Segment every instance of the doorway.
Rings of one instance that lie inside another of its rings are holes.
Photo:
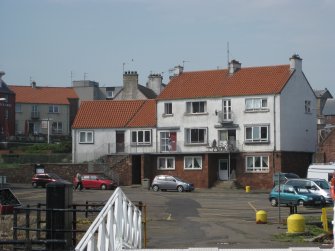
[[[219,159],[219,173],[218,171],[219,175],[219,180],[226,181],[224,180],[229,180],[229,160],[227,159]]]
[[[139,155],[133,155],[132,158],[132,184],[141,184],[141,156]]]
[[[119,153],[125,152],[124,134],[124,131],[116,131],[116,152]]]

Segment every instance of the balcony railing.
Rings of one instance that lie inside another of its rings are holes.
[[[34,119],[39,119],[40,117],[40,112],[36,111],[32,111],[31,114],[31,118]]]
[[[168,145],[157,143],[145,146],[146,145],[131,145],[123,144],[121,148],[119,144],[106,143],[98,146],[92,151],[77,153],[75,162],[88,161],[99,158],[106,155],[119,154],[163,154],[186,153],[194,153],[217,152],[227,153],[234,152],[238,152],[242,147],[238,141],[232,141],[220,142],[214,147],[212,143],[194,144],[181,141],[174,142],[170,148]]]
[[[227,112],[223,111],[219,111],[218,114],[218,122],[222,124],[228,123],[232,123],[234,119],[234,113],[231,111]]]

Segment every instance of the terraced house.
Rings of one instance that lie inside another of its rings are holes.
[[[94,108],[96,112],[92,114],[92,108],[82,106],[73,128],[74,146],[74,162],[83,161],[83,153],[91,152],[100,155],[116,155],[121,152],[130,156],[137,156],[136,166],[128,175],[135,173],[139,178],[131,180],[150,179],[157,174],[173,174],[193,182],[196,187],[211,187],[219,180],[234,180],[241,186],[249,185],[254,188],[268,188],[272,186],[272,176],[275,171],[292,172],[304,176],[317,144],[316,97],[302,70],[302,59],[296,54],[290,58],[289,64],[283,65],[243,68],[237,60],[231,61],[227,69],[187,72],[181,72],[172,79],[155,101],[143,101],[142,109],[128,107],[134,113],[132,117],[137,119],[138,124],[120,124],[117,128],[106,125],[102,134],[98,132],[104,127],[100,124],[90,128],[88,123],[80,123],[80,118],[90,116],[91,121],[99,121],[103,116],[116,121],[127,114],[124,109],[110,109],[101,115],[98,108]],[[149,125],[145,124],[149,113],[153,123]],[[147,102],[151,103],[149,107],[144,106]],[[128,147],[117,148],[120,144]],[[109,150],[101,153],[101,148]],[[109,147],[101,147],[109,143]]]
[[[71,134],[71,126],[72,124],[78,109],[79,99],[73,88],[67,87],[53,87],[37,86],[36,82],[32,82],[30,86],[9,85],[10,90],[16,94],[15,112],[16,117],[15,126],[15,134],[18,140],[43,141],[47,140],[48,136],[54,139],[65,137],[69,137]]]

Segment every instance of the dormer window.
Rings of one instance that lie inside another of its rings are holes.
[[[186,102],[186,113],[189,114],[194,114],[203,113],[207,112],[207,106],[206,101],[198,101],[196,102]]]

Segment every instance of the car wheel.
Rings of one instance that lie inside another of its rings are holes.
[[[298,204],[299,206],[303,206],[304,205],[304,201],[302,200],[298,200]]]
[[[38,187],[36,182],[33,182],[32,184],[33,188],[37,188]]]
[[[178,186],[177,188],[178,192],[183,192],[184,190],[185,189],[181,186]]]
[[[159,191],[159,187],[156,185],[155,184],[152,188],[154,192],[155,190],[155,192]]]
[[[104,184],[101,185],[101,190],[106,190],[107,188],[108,187]]]
[[[275,207],[276,206],[278,205],[277,199],[275,198],[271,198],[270,200],[271,206]]]

